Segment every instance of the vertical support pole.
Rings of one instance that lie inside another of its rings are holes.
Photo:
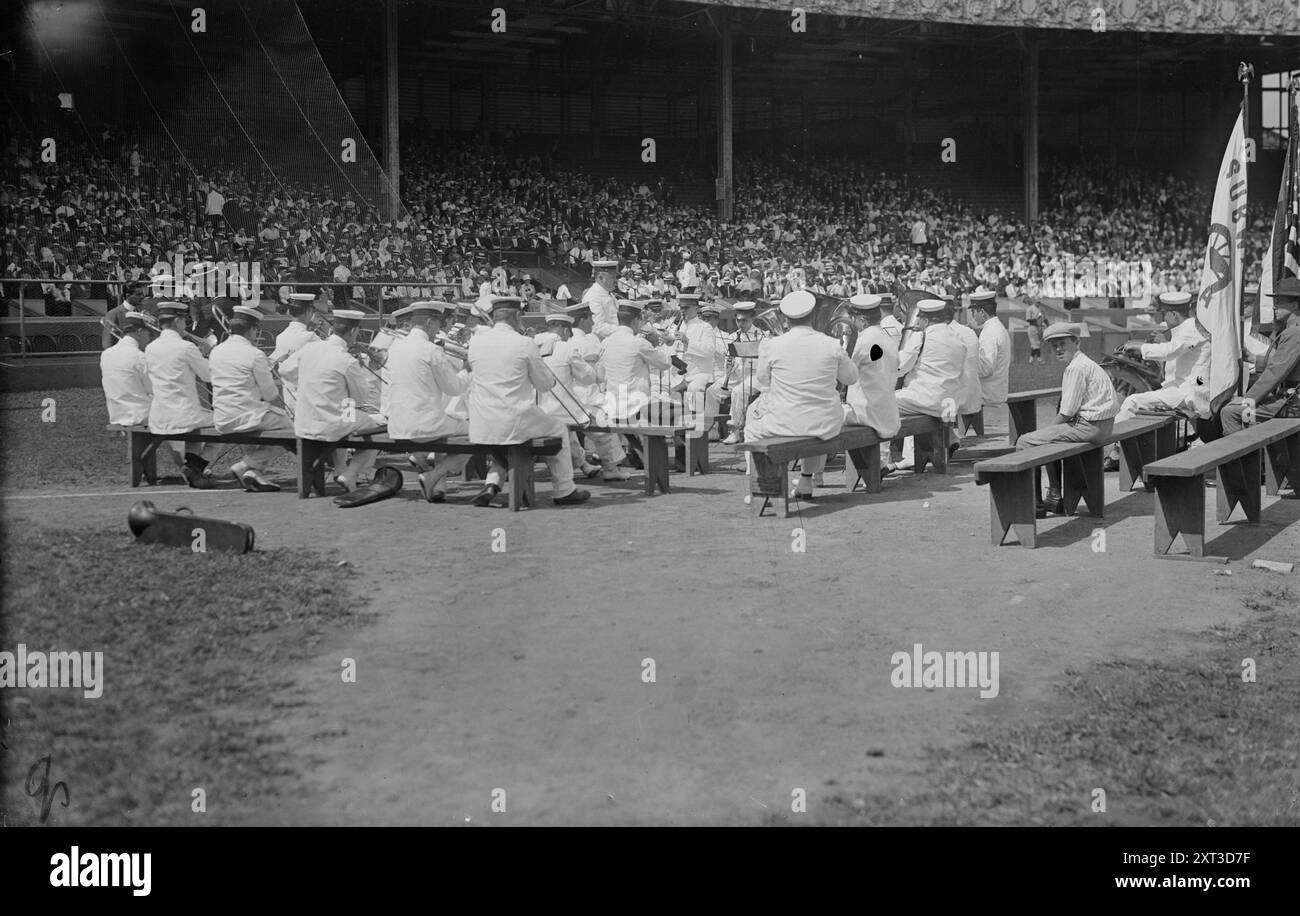
[[[400,174],[398,69],[397,0],[385,0],[385,30],[384,135],[385,168],[388,184],[385,199],[385,219],[392,220],[398,217],[401,207],[399,190]]]
[[[718,143],[718,160],[717,164],[718,186],[716,191],[719,219],[727,223],[732,219],[733,205],[733,73],[732,50],[733,42],[729,9],[719,6],[715,11],[718,30],[719,100],[717,115]]]
[[[18,311],[20,344],[19,349],[21,354],[25,356],[27,352],[27,339],[25,333],[25,290],[26,284],[20,281],[18,285]]]
[[[1036,38],[1028,34],[1025,39],[1024,65],[1022,69],[1024,144],[1023,166],[1024,172],[1025,221],[1031,226],[1035,225],[1038,214],[1039,180],[1038,129],[1039,97],[1039,51]]]

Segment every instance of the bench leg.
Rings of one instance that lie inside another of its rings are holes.
[[[976,434],[981,437],[984,435],[984,418],[982,409],[972,414],[963,415],[962,419],[966,430],[975,430]]]
[[[937,474],[948,474],[948,453],[953,426],[946,424],[941,424],[939,430],[930,437],[934,447],[930,460]]]
[[[640,440],[645,454],[645,496],[649,497],[654,495],[656,489],[665,494],[669,492],[669,462],[667,440],[667,436],[641,436]]]
[[[850,482],[849,492],[855,491],[859,483],[863,484],[866,493],[879,493],[882,489],[881,479],[882,465],[879,445],[848,451],[846,457],[846,480]]]
[[[534,459],[530,442],[508,446],[507,459],[509,482],[508,505],[511,512],[535,506]]]
[[[1150,461],[1154,460],[1156,448],[1156,430],[1120,441],[1120,459],[1119,480],[1121,492],[1130,492],[1136,483],[1141,480],[1142,468]]]
[[[1036,429],[1037,416],[1036,411],[1036,401],[1031,400],[1008,403],[1009,440],[1011,445],[1014,445],[1019,437]]]
[[[1154,478],[1155,496],[1154,552],[1156,556],[1165,556],[1176,537],[1181,533],[1191,556],[1198,557],[1204,556],[1204,546],[1205,484],[1203,474],[1188,478],[1163,476]]]
[[[1300,440],[1300,435],[1295,435],[1275,443],[1267,449],[1265,466],[1266,482],[1266,492],[1270,495],[1276,496],[1284,486],[1290,486],[1300,497]]]
[[[762,515],[764,509],[772,502],[777,518],[787,518],[789,513],[789,462],[774,462],[767,455],[760,453],[752,453],[756,477],[751,482],[751,514],[757,517]]]
[[[308,439],[297,438],[298,471],[298,498],[303,499],[309,498],[314,490],[321,496],[326,495],[325,482],[324,461],[328,453],[333,450],[330,444]]]
[[[685,442],[685,462],[689,477],[698,474],[710,474],[709,438],[707,429],[703,434],[693,435],[688,432]]]
[[[994,546],[1003,546],[1009,531],[1013,529],[1021,545],[1031,549],[1036,547],[1036,485],[1034,472],[1026,470],[1022,472],[992,475],[990,479],[991,541]]]
[[[130,456],[131,478],[131,487],[138,487],[142,478],[150,485],[157,485],[157,450],[165,440],[156,438],[151,433],[128,430],[128,447]]]
[[[1104,509],[1104,498],[1103,449],[1099,448],[1063,461],[1062,476],[1062,495],[1065,511],[1069,514],[1074,514],[1082,497],[1094,517],[1102,517]]]
[[[1218,486],[1216,490],[1216,519],[1221,524],[1226,523],[1235,507],[1240,504],[1249,521],[1257,523],[1260,517],[1261,497],[1261,461],[1263,448],[1220,465]]]

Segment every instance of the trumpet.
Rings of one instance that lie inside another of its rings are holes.
[[[435,345],[442,347],[448,355],[463,362],[468,362],[468,347],[460,344],[445,334],[440,334],[434,341]]]

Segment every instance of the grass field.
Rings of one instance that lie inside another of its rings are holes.
[[[301,551],[277,550],[242,555],[194,553],[156,545],[136,545],[123,523],[118,530],[37,529],[6,530],[0,548],[4,614],[0,645],[11,652],[21,642],[31,651],[103,651],[103,696],[86,700],[77,688],[5,690],[0,807],[7,825],[39,823],[39,803],[24,792],[30,768],[49,754],[51,781],[65,782],[72,802],[66,811],[56,805],[50,823],[119,826],[246,823],[294,791],[299,775],[286,767],[281,745],[266,728],[294,700],[284,692],[286,668],[312,654],[322,633],[357,627],[372,618],[347,589],[352,570]],[[193,788],[206,790],[208,813],[190,811]]]

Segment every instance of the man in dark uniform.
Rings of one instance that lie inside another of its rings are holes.
[[[1300,279],[1284,278],[1276,283],[1272,295],[1274,302],[1274,338],[1266,353],[1255,362],[1260,373],[1245,395],[1245,400],[1235,398],[1220,412],[1224,436],[1242,429],[1246,424],[1243,419],[1247,401],[1253,401],[1256,423],[1275,418],[1300,416]]]

